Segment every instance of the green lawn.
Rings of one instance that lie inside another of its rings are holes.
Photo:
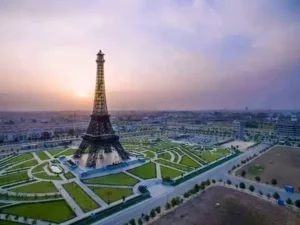
[[[77,177],[73,174],[74,173],[68,172],[64,174],[65,178],[70,179]]]
[[[188,172],[193,170],[195,168],[190,167],[180,164],[175,163],[161,159],[157,159],[156,161],[155,159],[155,162],[166,165],[172,167],[173,167],[180,170]]]
[[[121,172],[122,173],[118,173],[95,178],[87,179],[84,181],[85,183],[94,184],[99,184],[116,185],[133,186],[140,181],[126,174]]]
[[[174,161],[172,162],[178,162],[179,158],[179,156],[177,152],[176,151],[172,151],[172,152],[174,156]]]
[[[128,172],[133,174],[143,179],[147,179],[156,178],[156,167],[155,163],[148,163],[141,166],[128,170]]]
[[[51,176],[49,175],[45,172],[41,172],[39,173],[35,173],[34,176],[35,177],[42,179],[51,180],[61,180],[60,176]]]
[[[182,175],[182,172],[168,168],[169,167],[160,166],[162,178],[167,178],[168,176],[171,180],[172,179],[176,177],[178,177]]]
[[[111,203],[119,200],[123,198],[122,196],[123,196],[127,197],[132,195],[133,193],[132,189],[124,188],[116,188],[98,187],[90,187],[90,189],[94,192],[102,199],[107,203]]]
[[[25,154],[21,154],[8,160],[3,163],[1,163],[1,167],[2,167],[9,164],[15,164],[23,161],[28,160],[33,158],[33,155],[30,153],[23,153]]]
[[[12,171],[21,169],[31,167],[36,165],[39,163],[34,159],[31,160],[23,163],[22,163],[18,165],[14,166],[7,170],[5,171]]]
[[[254,166],[248,169],[248,173],[253,176],[257,176],[261,174],[264,170],[264,166]]]
[[[9,195],[0,193],[0,200],[4,200],[17,201],[26,201],[43,200],[47,200],[61,198],[61,195],[59,194],[51,196],[46,196],[48,195],[42,196],[33,196],[17,195]]]
[[[68,183],[63,185],[64,188],[70,195],[74,200],[81,208],[84,212],[87,212],[95,209],[100,207],[82,188],[75,182],[71,182],[73,183]]]
[[[23,193],[49,193],[58,192],[58,191],[55,186],[51,181],[41,181],[41,182],[30,184],[19,187],[12,189],[11,189],[8,191]]]
[[[59,154],[61,152],[67,150],[65,149],[51,149],[53,150],[48,150],[49,153],[53,156]]]
[[[24,223],[21,223],[10,221],[0,219],[0,224],[3,225],[20,225]]]
[[[192,167],[200,167],[200,164],[199,164],[195,161],[189,157],[185,155],[186,156],[183,156],[180,162],[180,164],[186,165]]]
[[[166,152],[160,154],[159,153],[158,158],[161,158],[167,160],[171,160],[171,156],[170,153]]]
[[[50,159],[48,155],[44,152],[42,151],[38,151],[40,152],[36,152],[37,156],[42,160],[46,160]]]
[[[149,151],[146,151],[142,153],[145,153],[147,158],[149,158],[153,159],[155,156],[155,154],[153,152]]]
[[[44,171],[43,168],[45,166],[49,164],[48,162],[43,162],[45,163],[40,164],[34,168],[32,169],[32,173],[36,173],[39,172]]]
[[[67,149],[69,150],[60,153],[55,156],[58,157],[65,155],[63,156],[66,156],[73,155],[76,151],[76,149]]]
[[[12,183],[14,183],[26,180],[29,178],[27,174],[27,172],[18,172],[20,173],[15,173],[3,176],[0,176],[0,186]]]
[[[56,223],[61,223],[71,219],[75,217],[75,214],[65,201],[66,200],[60,200],[56,201],[47,202],[39,203],[26,203],[18,205],[7,207],[3,209],[0,210],[3,213],[20,216],[24,217],[37,219],[51,222]]]
[[[206,162],[210,163],[215,161],[223,157],[224,156],[229,155],[230,153],[230,151],[226,149],[218,149],[214,151],[202,151],[200,154],[201,158],[205,160]]]

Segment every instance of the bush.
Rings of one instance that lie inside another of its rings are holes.
[[[272,186],[273,185],[277,185],[277,183],[278,183],[276,179],[273,178],[271,181]]]
[[[161,211],[161,210],[160,206],[159,206],[155,208],[156,213],[158,213],[158,215]]]
[[[256,176],[255,179],[257,182],[261,182],[259,181],[261,180],[259,176]]]
[[[272,197],[271,196],[268,192],[267,197],[268,198]]]
[[[212,178],[212,183],[215,184],[217,182],[213,179]]]
[[[228,179],[227,182],[228,185],[231,185],[232,184],[231,180]]]
[[[200,188],[201,187],[197,184],[196,183],[193,189],[195,193],[199,192]]]
[[[276,192],[273,193],[273,198],[275,199],[279,199],[280,197],[280,195]]]
[[[206,184],[208,187],[211,183],[209,179],[206,180]]]
[[[246,187],[246,185],[242,182],[240,182],[239,186],[241,189],[245,189]]]
[[[188,198],[190,195],[190,193],[188,192],[186,192],[183,194],[184,198]]]
[[[258,194],[263,195],[263,192],[261,191],[258,192],[260,193]]]
[[[288,205],[292,205],[293,203],[291,199],[289,197],[286,201],[286,202]]]
[[[253,185],[250,185],[249,188],[249,189],[252,193],[255,189]]]
[[[153,219],[156,215],[155,209],[152,209],[150,213],[150,215]]]
[[[140,185],[138,188],[139,191],[143,194],[148,192],[148,190],[146,186]]]
[[[171,205],[173,206],[178,205],[182,202],[181,201],[180,197],[175,197],[177,198],[173,198],[171,201]]]
[[[235,187],[238,188],[238,184],[235,184]]]
[[[150,218],[149,219],[149,215],[146,214],[144,217],[144,219],[147,223],[148,222]]]

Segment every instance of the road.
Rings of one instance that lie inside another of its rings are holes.
[[[260,144],[248,150],[248,151],[243,154],[236,157],[231,160],[220,165],[202,174],[179,185],[175,187],[170,187],[163,189],[166,191],[161,191],[161,193],[157,194],[151,198],[133,206],[113,215],[93,224],[94,225],[122,225],[126,222],[133,218],[138,219],[142,213],[147,214],[154,208],[158,206],[164,207],[166,203],[173,198],[181,195],[185,192],[192,188],[195,184],[208,179],[221,179],[225,182],[228,178],[234,183],[238,183],[242,181],[247,185],[254,184],[257,193],[260,189],[264,194],[277,192],[284,199],[289,197],[293,200],[300,199],[300,194],[293,194],[285,192],[285,190],[251,181],[244,179],[240,177],[236,177],[228,174],[228,170],[241,161],[265,148],[269,146],[268,144]],[[151,195],[152,193],[150,189]]]

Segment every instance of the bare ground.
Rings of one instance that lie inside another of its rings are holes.
[[[300,217],[286,208],[264,200],[260,199],[259,198],[233,189],[217,186],[216,186],[202,192],[202,194],[187,202],[150,224],[153,225],[300,225]],[[217,203],[221,204],[218,206],[215,204]]]
[[[278,181],[278,186],[283,188],[287,185],[292,185],[295,189],[296,192],[300,186],[300,181],[299,177],[300,171],[300,148],[297,148],[285,146],[277,146],[269,151],[243,167],[236,172],[239,176],[242,170],[244,170],[247,172],[251,167],[260,166],[264,166],[264,171],[258,175],[261,179],[261,182],[267,183],[265,182],[271,183],[271,179],[274,178]],[[245,177],[249,179],[253,179],[254,181],[256,175],[252,175],[247,173]]]

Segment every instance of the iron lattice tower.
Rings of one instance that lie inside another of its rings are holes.
[[[100,153],[102,150],[106,153],[111,152],[113,149],[117,151],[120,156],[123,160],[129,159],[129,154],[124,149],[120,143],[119,138],[115,133],[112,127],[110,120],[107,107],[105,88],[104,75],[104,55],[100,50],[97,56],[97,72],[95,92],[94,100],[94,104],[90,122],[87,131],[83,134],[81,143],[78,150],[75,153],[74,157],[79,159],[83,153],[88,152],[87,167],[95,167]]]

